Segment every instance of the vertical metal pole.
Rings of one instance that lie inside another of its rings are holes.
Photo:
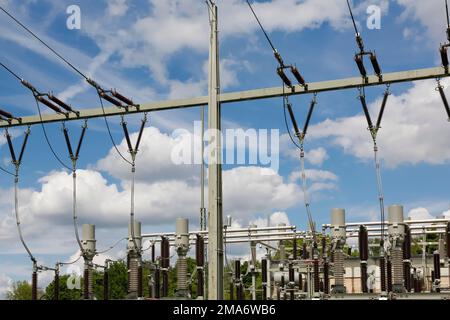
[[[213,3],[211,3],[210,23],[211,27],[209,67],[209,97],[208,112],[210,136],[210,148],[208,172],[209,176],[208,191],[208,216],[209,234],[208,253],[209,257],[208,282],[208,298],[211,300],[223,300],[223,236],[222,231],[223,227],[222,214],[222,169],[221,164],[220,105],[218,97],[220,91],[219,76],[218,31],[218,13],[217,6]]]

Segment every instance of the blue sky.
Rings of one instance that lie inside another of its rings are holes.
[[[208,15],[203,1],[127,0],[103,1],[3,1],[3,5],[83,71],[107,88],[116,88],[139,103],[203,95],[207,93]],[[394,85],[379,138],[386,204],[403,203],[407,214],[423,217],[449,214],[450,148],[450,127],[432,80],[421,83]],[[348,220],[356,221],[377,219],[378,209],[371,141],[357,97],[357,89],[320,94],[305,147],[311,156],[307,162],[312,190],[312,210],[318,225],[328,222],[329,210],[334,207],[347,208]],[[343,78],[359,75],[352,57],[357,49],[344,0],[258,1],[254,7],[286,63],[295,63],[308,82]],[[290,179],[299,168],[299,161],[287,137],[281,99],[225,104],[222,111],[224,128],[280,129],[280,171],[271,177],[262,176],[254,167],[226,166],[224,174],[224,215],[231,214],[238,225],[245,226],[278,211],[274,223],[287,219],[302,228],[307,226],[299,180]],[[144,223],[143,232],[172,230],[175,216],[191,217],[192,229],[198,224],[199,200],[199,166],[175,166],[168,161],[173,131],[182,128],[193,131],[193,122],[200,120],[200,108],[152,113],[137,165],[138,175],[136,216]],[[353,1],[367,49],[376,50],[383,72],[399,71],[440,65],[437,47],[445,40],[445,20],[442,0]],[[39,126],[34,126],[21,171],[21,209],[25,235],[39,259],[48,264],[74,256],[77,249],[71,226],[70,177],[52,156]],[[114,154],[103,119],[91,120],[79,162],[80,222],[97,224],[98,247],[103,248],[125,235],[129,203],[129,168]],[[275,72],[276,62],[244,1],[219,1],[222,92],[278,86],[280,81]],[[42,91],[52,91],[78,109],[100,106],[95,91],[84,85],[82,79],[4,15],[0,13],[0,60]],[[31,266],[19,243],[13,220],[12,178],[0,175],[0,284],[4,291],[10,279],[27,279]],[[37,112],[32,95],[7,73],[0,69],[0,106],[16,115],[33,115]],[[55,151],[69,164],[60,124],[46,126]],[[81,30],[69,30],[66,26],[66,7],[75,3],[81,7]],[[382,7],[381,30],[368,30],[366,9],[371,3]],[[305,118],[310,96],[291,98],[299,123]],[[367,94],[373,117],[378,110],[384,88],[369,88]],[[7,147],[2,136],[0,150],[1,163],[12,171]],[[111,119],[114,139],[124,147],[118,119]],[[74,142],[78,137],[81,123],[67,123]],[[127,117],[132,132],[137,132],[140,116]],[[23,129],[13,129],[15,145],[21,143]],[[110,254],[117,257],[123,254],[124,247]],[[235,248],[234,254],[243,254],[245,250]]]

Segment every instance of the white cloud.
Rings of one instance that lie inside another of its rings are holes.
[[[320,148],[313,149],[310,151],[306,152],[305,157],[309,163],[313,165],[320,166],[329,158],[327,151],[322,147],[318,147]]]
[[[408,217],[409,217],[413,220],[421,220],[432,219],[436,217],[432,216],[426,208],[418,207],[420,208],[415,208],[410,210],[408,213]]]
[[[439,94],[435,91],[436,83],[432,81],[415,82],[413,87],[403,94],[397,95],[393,94],[389,98],[378,139],[381,156],[389,167],[395,167],[402,164],[416,164],[420,163],[437,164],[444,164],[450,160],[450,140],[447,139],[450,128]],[[371,160],[373,156],[373,147],[365,118],[361,113],[354,116],[332,120],[328,119],[311,127],[310,132],[310,139],[331,138],[331,143],[344,149],[345,152],[363,160]],[[377,114],[381,103],[381,98],[370,104],[370,110],[373,115]],[[450,96],[449,81],[444,79],[443,84],[446,88],[446,93]]]
[[[136,158],[137,179],[152,183],[163,180],[181,180],[192,179],[200,174],[200,170],[199,166],[193,165],[175,165],[171,158],[172,151],[175,146],[186,145],[186,150],[193,150],[190,141],[191,135],[186,134],[175,137],[163,133],[158,129],[154,127],[149,127],[144,129],[139,151]],[[98,161],[96,165],[96,169],[107,172],[113,176],[122,180],[129,180],[131,176],[130,170],[130,165],[124,162],[117,153],[115,149],[111,148],[106,157]],[[130,159],[125,139],[124,138],[118,146],[122,154]],[[138,134],[134,133],[129,136],[133,144],[137,139]]]
[[[450,210],[443,212],[443,214],[442,215],[447,218],[450,218]]]
[[[108,1],[108,7],[107,9],[110,16],[120,17],[126,14],[128,7],[127,0],[115,0],[113,1]]]
[[[405,8],[404,12],[401,14],[400,19],[402,21],[409,19],[417,21],[426,28],[426,32],[429,37],[430,41],[434,46],[438,43],[444,41],[445,37],[445,24],[446,20],[444,2],[439,0],[427,1],[405,0],[397,0],[397,3]]]

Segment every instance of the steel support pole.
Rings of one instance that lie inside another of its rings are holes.
[[[210,9],[210,24],[211,28],[210,45],[209,70],[209,94],[208,113],[209,131],[210,135],[209,139],[210,151],[209,155],[208,178],[208,227],[208,259],[209,263],[208,274],[208,300],[223,300],[223,249],[222,193],[221,140],[220,130],[221,126],[220,121],[220,109],[219,94],[220,90],[219,71],[218,29],[218,10],[215,4],[211,2]]]

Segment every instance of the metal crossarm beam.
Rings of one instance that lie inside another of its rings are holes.
[[[220,104],[280,97],[286,94],[291,95],[311,94],[317,92],[334,91],[343,90],[361,87],[362,85],[369,86],[376,86],[397,83],[440,78],[449,77],[450,73],[446,73],[444,67],[435,67],[433,68],[422,69],[382,74],[384,75],[381,82],[377,76],[368,76],[368,82],[364,84],[362,77],[357,77],[342,79],[309,83],[307,89],[300,85],[294,86],[292,91],[286,90],[286,88],[278,87],[268,88],[220,94],[219,98]],[[208,96],[202,96],[188,99],[184,99],[154,102],[142,104],[138,107],[130,106],[127,111],[116,107],[105,108],[105,112],[106,116],[113,116],[146,112],[202,106],[207,105],[209,100]],[[67,115],[59,114],[50,114],[42,115],[42,119],[44,123],[102,117],[103,113],[102,108],[95,108],[93,109],[81,109],[79,115],[71,113]],[[11,127],[37,124],[41,122],[39,115],[23,117],[19,120],[15,119],[10,120],[11,124],[5,121],[0,121],[0,127]]]

